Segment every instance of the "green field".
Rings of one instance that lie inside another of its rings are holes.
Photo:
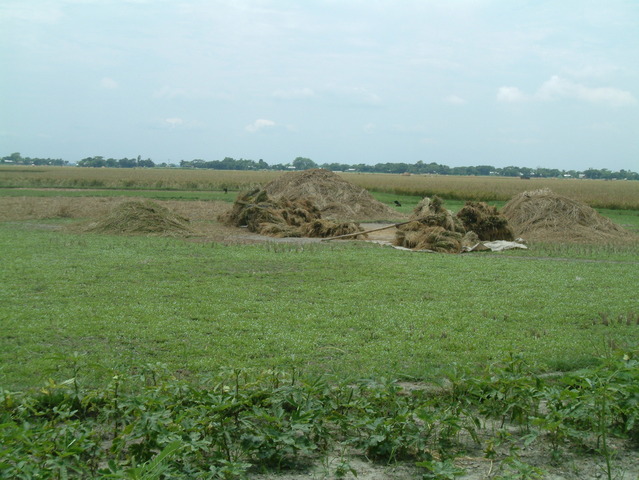
[[[311,373],[327,372],[341,377],[386,376],[433,380],[452,361],[479,367],[513,352],[520,353],[546,370],[573,369],[589,363],[609,346],[628,347],[639,341],[639,325],[602,325],[601,316],[639,315],[636,292],[639,255],[635,246],[600,247],[566,246],[513,254],[441,255],[410,253],[364,244],[335,243],[306,245],[267,244],[254,246],[188,242],[178,239],[67,234],[13,222],[0,225],[0,249],[3,253],[0,297],[2,325],[2,384],[14,388],[37,386],[50,376],[66,375],[58,370],[75,351],[108,370],[150,362],[165,362],[174,370],[200,374],[226,366],[293,367]]]

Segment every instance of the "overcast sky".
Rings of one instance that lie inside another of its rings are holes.
[[[639,170],[639,0],[171,0],[0,0],[0,156],[19,151],[24,156],[61,158],[72,161],[95,155],[117,158],[141,155],[156,162],[233,157],[287,164],[300,155],[321,163],[435,162],[452,166],[489,164],[499,167],[510,165],[567,169],[601,168]]]

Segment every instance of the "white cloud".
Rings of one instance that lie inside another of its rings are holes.
[[[376,125],[373,123],[367,123],[367,124],[363,126],[363,129],[366,134],[370,134],[374,132],[376,128]]]
[[[497,94],[497,100],[501,102],[520,102],[528,100],[541,101],[549,101],[565,99],[571,99],[615,107],[628,106],[637,104],[637,99],[628,91],[610,87],[589,87],[560,77],[555,75],[541,85],[533,95],[528,95],[524,93],[516,87],[499,87]]]
[[[446,97],[445,96],[444,101],[447,103],[454,105],[463,105],[467,103],[466,100],[456,95],[450,95]]]
[[[183,119],[175,117],[173,118],[167,118],[163,121],[171,127],[175,127],[183,125],[185,123]]]
[[[548,81],[544,82],[538,91],[536,97],[542,100],[553,100],[563,98],[572,98],[584,101],[612,106],[627,106],[636,104],[637,100],[630,92],[610,87],[590,87],[563,79],[557,76],[552,76]]]
[[[515,87],[499,87],[497,94],[497,100],[501,102],[512,103],[522,102],[527,100],[527,97],[522,91]]]
[[[118,88],[119,84],[114,80],[113,79],[108,77],[103,77],[100,82],[100,86],[105,89],[109,89],[109,90]]]
[[[264,129],[273,127],[277,124],[274,121],[266,119],[258,119],[251,124],[247,125],[245,128],[248,132],[255,133]]]

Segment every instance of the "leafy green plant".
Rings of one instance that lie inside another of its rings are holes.
[[[431,460],[416,462],[416,466],[424,468],[428,471],[421,476],[425,480],[453,480],[457,477],[464,475],[465,471],[454,464],[453,460],[447,459],[443,461]]]

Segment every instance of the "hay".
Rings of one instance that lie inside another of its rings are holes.
[[[293,200],[287,198],[273,199],[264,189],[256,189],[250,192],[240,194],[230,211],[220,216],[218,220],[227,225],[241,227],[247,227],[249,231],[264,235],[279,237],[328,237],[362,231],[361,227],[355,223],[340,223],[328,220],[322,219],[319,208],[308,199],[304,198]]]
[[[442,199],[434,195],[434,198],[425,197],[420,201],[411,214],[409,219],[420,223],[424,226],[431,227],[441,227],[445,230],[462,233],[466,231],[461,221],[451,211],[444,208]]]
[[[602,216],[589,206],[560,195],[556,194],[549,189],[542,189],[522,193],[512,198],[502,209],[502,213],[508,220],[516,235],[530,240],[547,241],[567,241],[587,243],[604,243],[632,239],[634,235],[608,219]]]
[[[323,218],[342,221],[375,220],[384,220],[402,218],[402,214],[375,199],[367,190],[352,184],[331,171],[320,169],[312,169],[303,171],[285,173],[265,186],[266,193],[275,200],[286,199],[296,202],[306,199],[318,207]]]
[[[314,237],[325,238],[343,235],[346,235],[362,231],[362,228],[357,223],[349,222],[340,223],[329,220],[317,219],[302,226],[301,230],[302,232],[302,236],[309,237]]]
[[[398,230],[396,233],[395,245],[416,250],[426,250],[443,253],[460,253],[462,249],[462,233],[447,230],[439,226],[431,227],[427,226],[419,230],[408,230],[410,231]]]
[[[128,201],[115,206],[109,214],[104,218],[87,226],[84,230],[88,232],[114,234],[140,234],[166,236],[187,236],[193,233],[189,225],[189,220],[154,202],[146,200],[147,201]]]
[[[431,199],[427,197],[423,198],[413,211],[409,218],[410,222],[398,228],[395,237],[394,245],[417,250],[428,250],[446,253],[460,253],[462,248],[462,240],[465,230],[461,221],[451,211],[444,208],[442,200],[436,196]]]
[[[495,207],[489,205],[484,202],[472,202],[468,201],[465,205],[456,215],[461,221],[466,231],[472,231],[478,236],[479,240],[486,241],[503,240],[514,241],[514,234],[505,217],[499,213]]]

